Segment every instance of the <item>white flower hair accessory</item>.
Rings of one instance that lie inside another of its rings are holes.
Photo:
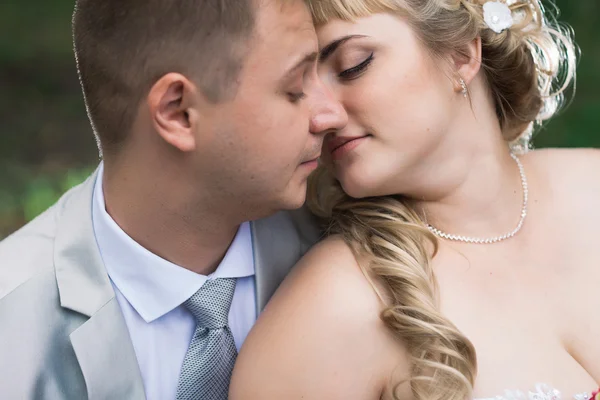
[[[500,33],[513,26],[514,22],[512,12],[507,4],[497,1],[488,1],[483,6],[483,12],[484,20],[490,29],[497,33]]]

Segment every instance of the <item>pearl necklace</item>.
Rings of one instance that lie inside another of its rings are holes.
[[[511,152],[511,156],[517,164],[519,170],[523,193],[523,201],[520,219],[516,227],[510,232],[500,236],[485,238],[479,238],[450,234],[444,232],[428,224],[428,229],[435,235],[441,238],[454,241],[479,244],[489,244],[499,242],[511,238],[517,234],[522,227],[527,214],[528,194],[528,186],[526,177],[523,166],[518,157]]]

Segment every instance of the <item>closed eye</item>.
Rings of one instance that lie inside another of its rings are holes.
[[[364,72],[374,59],[374,53],[371,53],[366,59],[359,64],[343,71],[338,74],[338,77],[343,80],[349,81],[357,78]]]

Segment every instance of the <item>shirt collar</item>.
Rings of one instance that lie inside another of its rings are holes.
[[[176,265],[154,254],[136,242],[123,231],[106,211],[102,186],[103,164],[101,163],[94,190],[92,210],[92,217],[95,236],[104,264],[113,283],[146,322],[151,322],[161,317],[180,305],[197,291],[208,279],[245,277],[254,275],[253,253],[250,227],[248,222],[241,225],[233,241],[215,272],[208,276],[198,274]]]

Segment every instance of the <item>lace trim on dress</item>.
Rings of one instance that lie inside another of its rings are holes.
[[[562,397],[560,391],[544,384],[538,384],[533,391],[524,392],[519,390],[507,390],[501,395],[486,398],[474,399],[477,400],[570,400]],[[592,400],[593,393],[589,392],[574,395],[571,400]]]

